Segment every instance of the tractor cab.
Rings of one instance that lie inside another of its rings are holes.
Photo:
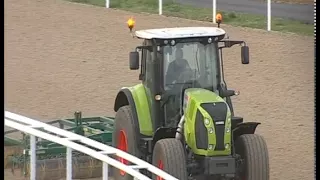
[[[140,74],[139,78],[143,83],[146,90],[150,98],[148,102],[151,108],[150,109],[153,120],[154,130],[162,126],[168,127],[176,127],[180,117],[183,115],[183,101],[184,91],[189,88],[195,88],[204,89],[215,93],[226,99],[227,97],[232,108],[230,97],[238,93],[226,89],[226,85],[223,76],[222,49],[225,47],[230,47],[235,44],[242,44],[242,64],[249,64],[248,53],[248,48],[243,41],[238,41],[224,40],[226,32],[223,29],[215,27],[179,27],[177,28],[149,29],[135,31],[134,36],[143,40],[143,45],[137,47],[135,51],[130,53],[130,69],[135,70],[140,68]]]

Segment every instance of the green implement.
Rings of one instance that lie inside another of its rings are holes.
[[[113,117],[86,117],[82,118],[81,112],[77,111],[73,119],[66,119],[56,120],[46,123],[83,136],[107,145],[112,145],[112,138],[114,119]],[[65,177],[66,167],[66,147],[56,143],[37,137],[36,151],[37,157],[37,178],[47,180],[59,179]],[[23,133],[21,138],[15,138],[15,134],[19,132],[18,130],[9,130],[4,132],[4,145],[5,143],[4,152],[5,150],[4,156],[5,160],[4,164],[5,168],[9,168],[11,166],[12,171],[17,168],[20,168],[24,176],[29,176],[29,164],[30,136]],[[101,171],[102,167],[102,162],[84,154],[74,151],[73,154],[73,178],[79,179],[101,177],[102,173]]]

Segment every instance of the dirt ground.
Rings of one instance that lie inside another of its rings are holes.
[[[125,23],[130,16],[136,17],[137,29],[182,26],[212,26],[208,23],[144,14],[135,14],[117,10],[107,10],[103,8],[71,3],[60,0],[5,0],[5,109],[9,111],[39,119],[44,121],[64,117],[71,117],[76,109],[83,111],[83,116],[113,115],[113,105],[115,96],[120,87],[133,85],[138,82],[138,71],[129,71],[128,64],[128,52],[134,49],[140,41],[131,37]],[[268,33],[263,30],[240,28],[222,25],[232,39],[245,39],[250,47],[251,59],[251,65],[240,65],[240,48],[236,47],[224,51],[226,79],[230,88],[241,90],[241,95],[234,98],[236,114],[244,117],[246,121],[257,121],[262,123],[257,132],[264,136],[268,144],[270,156],[271,180],[312,180],[314,173],[314,58],[313,38],[295,35],[274,32]],[[10,173],[6,172],[6,179],[14,180]]]

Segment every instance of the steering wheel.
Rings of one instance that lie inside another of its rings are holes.
[[[196,74],[195,70],[193,70],[189,69],[181,73],[177,80],[177,83],[175,83],[173,88],[176,90],[175,95],[175,107],[179,107],[181,102],[181,98],[183,98],[183,93],[185,89],[193,87],[201,87],[200,83],[197,81],[197,77],[195,77]]]
[[[177,89],[176,87],[178,86],[182,86],[181,85],[186,83],[184,82],[191,80],[189,79],[194,78],[193,75],[194,75],[194,71],[191,70],[191,69],[187,69],[185,70],[179,74],[178,78],[171,83],[166,85],[168,89],[169,90],[171,91]]]
[[[193,80],[195,79],[194,75],[196,74],[195,71],[195,70],[188,69],[184,71],[179,75],[179,76],[177,80],[178,84],[183,84],[187,82],[188,81]]]
[[[179,106],[179,101],[181,94],[182,90],[183,90],[193,85],[200,87],[200,85],[198,81],[196,79],[195,74],[196,74],[195,70],[189,69],[187,69],[180,73],[180,74],[176,81],[175,81],[171,84],[170,85],[168,90],[167,88],[168,97],[166,98],[173,100],[172,98],[176,99],[175,101],[177,106],[178,104]]]

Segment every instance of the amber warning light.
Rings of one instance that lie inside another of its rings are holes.
[[[216,21],[218,25],[219,29],[220,28],[220,24],[222,21],[222,16],[219,12],[216,16]]]
[[[128,19],[127,23],[128,27],[130,30],[131,33],[133,28],[134,28],[135,22],[133,18],[132,17]]]

